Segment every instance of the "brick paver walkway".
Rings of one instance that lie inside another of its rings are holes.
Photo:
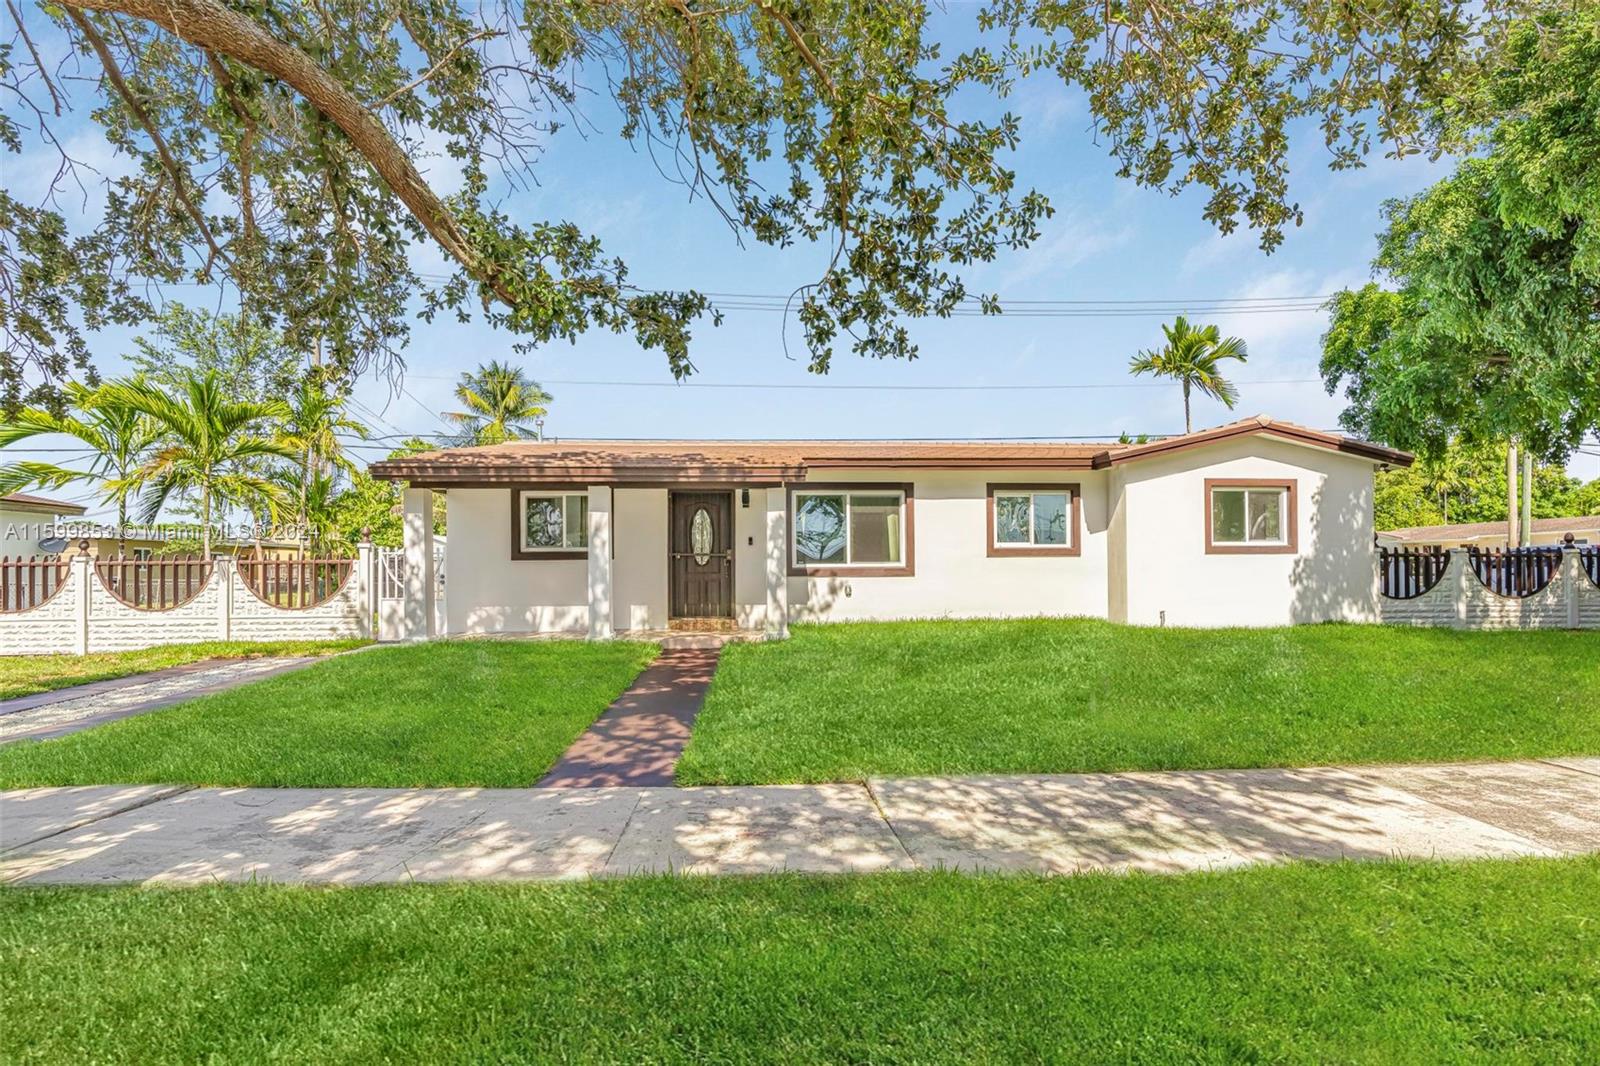
[[[672,786],[675,766],[687,744],[720,656],[720,648],[666,649],[573,744],[538,785],[559,788],[593,788],[613,786]]]

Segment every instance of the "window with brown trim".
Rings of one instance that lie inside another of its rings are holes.
[[[790,576],[912,576],[914,572],[914,495],[911,483],[858,483],[826,485],[808,484],[788,491],[789,569]]]
[[[1205,479],[1204,517],[1206,536],[1206,552],[1212,554],[1291,554],[1297,552],[1297,482],[1293,479]]]
[[[1081,554],[1081,510],[1080,487],[1075,483],[991,484],[987,486],[986,548],[988,557],[1076,556]]]
[[[588,518],[588,493],[559,488],[518,488],[510,491],[511,515],[511,559],[516,560],[567,560],[587,558]]]

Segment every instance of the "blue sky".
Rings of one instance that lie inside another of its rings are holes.
[[[702,323],[691,353],[699,371],[687,384],[674,386],[661,353],[641,351],[629,338],[597,333],[517,357],[512,338],[479,324],[414,323],[402,393],[369,376],[354,393],[377,433],[438,433],[458,374],[489,358],[516,359],[555,396],[545,430],[559,437],[1065,437],[1182,431],[1182,405],[1177,387],[1130,377],[1127,362],[1141,348],[1159,344],[1161,317],[928,319],[911,324],[922,355],[914,362],[874,362],[841,351],[826,379],[809,374],[794,322],[788,325],[793,361],[783,353],[783,315],[734,309],[718,329]],[[1243,229],[1225,238],[1201,218],[1203,194],[1165,195],[1114,177],[1115,164],[1093,140],[1082,98],[1051,78],[1029,80],[1005,106],[1023,118],[1022,147],[1006,160],[1022,185],[1046,192],[1056,209],[1037,245],[968,273],[969,288],[1014,300],[1175,300],[1323,296],[1367,280],[1383,200],[1420,190],[1443,173],[1425,160],[1372,159],[1365,170],[1333,174],[1315,129],[1306,129],[1294,148],[1291,194],[1305,209],[1305,222],[1269,257]],[[585,110],[594,128],[585,138],[569,127],[556,135],[537,165],[538,187],[507,197],[504,208],[518,220],[568,219],[600,237],[642,287],[782,295],[816,278],[826,256],[821,248],[742,246],[711,205],[662,179],[649,156],[621,141],[609,102],[600,95]],[[1235,413],[1201,397],[1196,404],[1197,428],[1255,412],[1334,429],[1342,403],[1324,392],[1316,373],[1323,312],[1195,314],[1248,342],[1251,359],[1234,373],[1242,395]],[[116,372],[129,338],[109,332],[93,344],[102,371]],[[970,24],[969,10],[933,14],[934,34],[958,40]],[[117,168],[93,130],[79,128],[78,148],[110,170]],[[6,186],[21,194],[41,178],[13,158]],[[448,160],[432,160],[427,168],[443,192],[456,180]],[[171,290],[172,298],[213,305],[218,295],[191,288]],[[446,264],[431,247],[415,255],[421,269],[442,273]],[[1600,477],[1600,457],[1577,456],[1574,474]]]

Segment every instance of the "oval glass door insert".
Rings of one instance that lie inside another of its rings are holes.
[[[709,561],[713,540],[711,519],[707,509],[701,508],[696,511],[691,521],[690,534],[691,546],[696,564],[703,566]]]

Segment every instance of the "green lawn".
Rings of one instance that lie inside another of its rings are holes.
[[[1170,877],[1093,875],[1051,879],[930,874],[830,878],[622,879],[560,885],[470,885],[335,889],[249,886],[196,889],[15,889],[0,891],[1,1058],[10,1061],[972,1061],[1596,1062],[1600,1048],[1600,859],[1442,864],[1311,864]]]
[[[1559,631],[1487,633],[1334,625],[1255,630],[1136,629],[1087,619],[795,626],[790,642],[729,646],[678,772],[680,783],[770,783],[859,779],[867,776],[1283,766],[1600,754],[1600,668],[1595,634]]]
[[[170,645],[132,651],[83,655],[37,655],[0,657],[0,699],[9,699],[84,683],[122,677],[214,658],[230,659],[321,654],[358,647],[363,641],[318,640],[313,641],[257,642],[211,642]]]
[[[55,740],[0,746],[0,788],[74,784],[183,782],[207,785],[304,786],[525,786],[533,783],[657,653],[654,645],[620,642],[447,641],[371,650]]]

